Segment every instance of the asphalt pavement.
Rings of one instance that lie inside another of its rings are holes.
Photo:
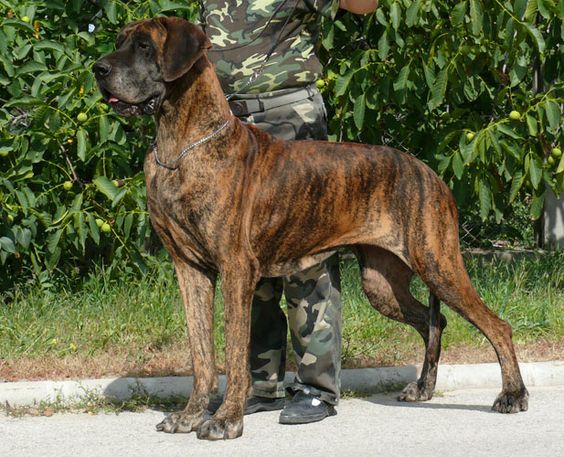
[[[156,432],[154,427],[168,412],[149,410],[141,413],[97,414],[56,414],[50,417],[0,417],[0,456],[25,457],[137,456],[226,456],[233,457],[324,456],[382,456],[389,457],[432,456],[463,457],[490,456],[564,456],[564,386],[530,387],[529,411],[510,415],[499,414],[489,410],[499,389],[478,389],[458,390],[441,393],[429,402],[408,404],[397,402],[393,393],[372,395],[368,397],[341,400],[337,415],[315,424],[291,426],[278,424],[278,412],[259,413],[246,417],[243,436],[235,440],[212,442],[198,440],[194,433],[173,435]]]

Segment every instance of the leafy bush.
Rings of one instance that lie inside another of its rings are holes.
[[[364,18],[346,14],[334,22],[326,21],[322,44],[327,62],[327,76],[321,85],[334,117],[329,126],[334,139],[390,144],[413,153],[436,169],[453,189],[459,205],[468,206],[477,201],[482,220],[492,214],[499,223],[510,210],[514,201],[528,192],[532,197],[530,211],[534,219],[541,213],[546,185],[558,194],[563,187],[564,160],[551,150],[562,144],[561,112],[564,95],[562,78],[563,56],[562,1],[548,0],[493,1],[465,0],[460,2],[417,0],[381,0],[378,12]]]
[[[192,15],[197,5],[193,2],[180,4],[167,1],[121,2],[105,1],[1,1],[0,58],[0,193],[0,264],[5,265],[6,273],[0,281],[10,282],[25,269],[30,268],[40,280],[47,281],[50,271],[58,267],[68,272],[76,268],[88,268],[93,260],[127,259],[140,268],[145,268],[140,249],[150,231],[146,208],[142,165],[145,151],[152,140],[152,123],[144,119],[124,120],[114,114],[102,100],[90,67],[100,56],[112,50],[117,31],[127,22],[173,10],[177,14]]]
[[[383,0],[376,14],[363,17],[346,14],[324,24],[322,54],[328,71],[322,89],[333,116],[329,126],[335,139],[391,144],[410,151],[437,169],[451,186],[463,208],[478,200],[482,220],[492,213],[498,221],[511,211],[512,204],[526,193],[532,194],[531,213],[536,217],[541,211],[545,184],[558,191],[563,182],[564,161],[550,163],[551,149],[562,143],[562,0],[495,1],[486,8],[481,0],[456,2],[420,0]],[[143,247],[150,231],[146,210],[142,166],[145,152],[153,137],[152,121],[117,117],[102,101],[90,69],[95,60],[112,49],[116,32],[127,22],[160,14],[173,14],[195,18],[198,2],[77,0],[65,1],[0,0],[0,264],[5,272],[0,278],[7,285],[29,269],[45,284],[54,268],[70,273],[89,268],[91,261],[124,259],[143,270]],[[510,119],[510,111],[518,111],[519,119]]]

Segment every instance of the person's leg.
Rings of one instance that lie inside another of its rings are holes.
[[[280,423],[290,424],[316,422],[336,413],[333,406],[337,404],[340,396],[341,340],[341,307],[339,267],[338,255],[335,255],[320,264],[290,277],[285,280],[285,294],[288,304],[288,315],[293,348],[296,355],[298,367],[294,382],[287,388],[294,396],[280,415]]]
[[[294,396],[286,405],[280,416],[280,423],[292,424],[312,422],[320,420],[335,413],[333,406],[338,403],[340,393],[341,341],[341,311],[339,265],[338,256],[334,255],[327,261],[284,279],[284,290],[288,305],[288,317],[293,348],[297,359],[297,373],[294,381],[288,390]],[[295,102],[254,116],[254,122],[258,126],[278,137],[286,139],[302,139],[327,140],[326,113],[322,98],[317,90],[312,90],[310,97]]]
[[[279,305],[283,287],[282,278],[262,278],[257,286],[253,299],[251,315],[251,359],[252,395],[269,398],[284,398],[285,392],[283,384],[285,373],[287,330],[286,316]]]
[[[283,283],[282,278],[261,278],[254,293],[251,311],[251,334],[250,363],[252,383],[251,394],[247,400],[244,411],[246,415],[264,411],[280,410],[284,407],[285,397],[284,383],[287,341],[287,324],[286,317],[279,305],[283,289]],[[210,401],[208,408],[209,413],[214,413],[221,405],[222,397],[217,396]]]
[[[294,350],[298,357],[298,368],[292,392],[311,392],[312,400],[308,396],[306,402],[298,401],[303,395],[295,396],[282,414],[291,418],[287,423],[301,423],[319,420],[333,413],[332,405],[336,404],[339,398],[341,341],[340,336],[341,306],[339,289],[338,259],[335,257],[317,267],[313,267],[286,280],[286,295],[290,294],[289,305],[289,316]],[[285,343],[287,335],[285,316],[279,305],[281,286],[261,286],[270,282],[261,279],[253,300],[251,332],[251,350],[252,394],[247,403],[247,409],[252,409],[255,404],[267,407],[266,401],[282,397],[284,392],[281,388],[285,371]],[[315,88],[310,88],[303,98],[284,105],[271,108],[273,98],[258,96],[266,110],[241,115],[242,120],[253,124],[279,138],[290,140],[299,139],[327,140],[326,113],[322,97]],[[305,326],[299,322],[305,316]],[[318,402],[323,411],[319,413]]]

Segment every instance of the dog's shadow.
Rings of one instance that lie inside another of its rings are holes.
[[[382,393],[376,393],[362,399],[364,401],[383,406],[397,408],[431,409],[444,410],[453,410],[476,411],[486,413],[494,413],[490,405],[463,404],[447,403],[448,399],[443,397],[435,397],[433,402],[426,401],[412,402],[399,401],[397,398],[400,392]],[[441,402],[441,400],[446,400],[445,402]]]

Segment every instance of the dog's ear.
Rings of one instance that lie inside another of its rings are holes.
[[[163,78],[167,83],[175,80],[187,73],[194,64],[211,46],[211,42],[200,28],[183,19],[174,17],[160,17],[155,20],[166,29],[166,38],[163,46],[161,68]]]

